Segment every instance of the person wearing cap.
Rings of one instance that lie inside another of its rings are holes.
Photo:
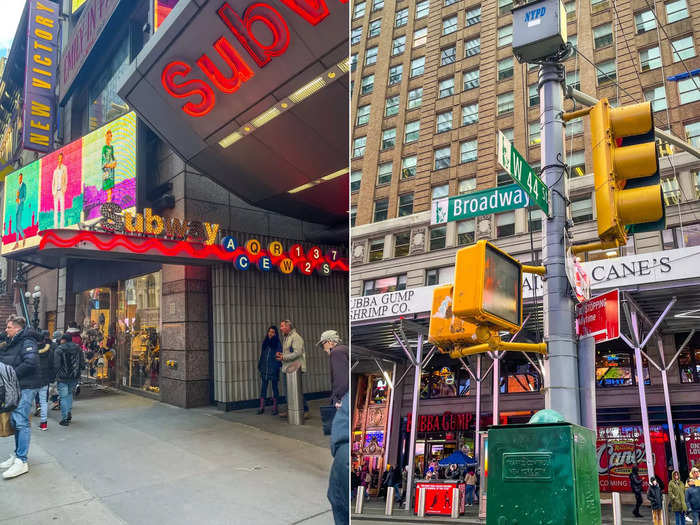
[[[48,396],[49,384],[55,380],[55,375],[53,367],[53,356],[54,346],[47,330],[41,331],[42,337],[42,341],[38,344],[39,367],[41,378],[41,386],[37,393],[37,410],[34,415],[40,415],[40,421],[39,428],[43,431],[47,431],[48,403]]]
[[[349,348],[345,345],[341,344],[341,338],[336,330],[327,330],[322,333],[317,345],[322,347],[325,352],[330,355],[330,364],[331,386],[332,391],[331,398],[331,402],[336,408],[340,407],[343,397],[348,391],[349,379],[348,381],[349,367]]]

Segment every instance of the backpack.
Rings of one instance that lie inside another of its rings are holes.
[[[0,412],[8,412],[14,410],[18,405],[20,397],[20,387],[18,378],[13,367],[0,363]]]
[[[65,379],[80,379],[80,363],[78,353],[62,351],[60,355],[60,366],[57,375]]]

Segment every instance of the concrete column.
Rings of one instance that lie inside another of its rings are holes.
[[[75,293],[73,292],[71,267],[58,269],[58,283],[56,323],[57,329],[63,331],[67,327],[68,323],[75,320]]]
[[[161,318],[162,322],[161,345],[160,394],[163,402],[186,408],[208,405],[210,401],[209,382],[209,293],[210,285],[208,268],[200,267],[164,265],[162,271],[162,285]],[[176,361],[176,367],[166,367],[166,361]]]
[[[457,222],[453,221],[446,224],[446,247],[453,247],[457,245]]]

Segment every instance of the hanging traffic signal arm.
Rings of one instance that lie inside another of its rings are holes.
[[[546,267],[544,266],[539,266],[523,265],[521,266],[523,274],[524,273],[537,274],[537,275],[544,276],[546,275]]]

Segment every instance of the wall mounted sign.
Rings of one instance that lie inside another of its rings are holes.
[[[592,298],[580,304],[576,305],[576,331],[578,336],[594,336],[596,343],[600,343],[620,337],[620,311],[619,290],[615,289],[604,294]]]
[[[442,414],[419,415],[418,420],[417,432],[438,432],[461,431],[469,430],[474,417],[474,413],[459,413],[455,414],[447,411]],[[412,416],[410,412],[407,417],[406,432],[411,432]]]
[[[53,149],[53,140],[56,117],[56,108],[55,91],[57,74],[60,25],[58,21],[59,5],[49,0],[30,0],[25,73],[23,121],[23,145],[25,149],[45,153]]]

